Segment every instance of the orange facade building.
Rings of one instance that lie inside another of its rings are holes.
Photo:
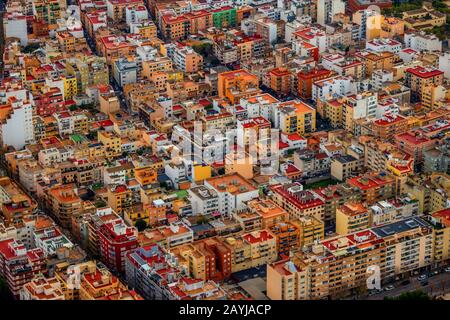
[[[228,98],[232,104],[238,103],[241,98],[247,98],[260,93],[258,77],[242,69],[233,71],[223,72],[218,75],[218,92],[220,98]]]

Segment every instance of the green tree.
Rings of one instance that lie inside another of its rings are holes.
[[[201,44],[195,45],[192,47],[194,51],[203,56],[206,57],[212,52],[212,44],[210,43],[203,43]]]
[[[32,43],[24,47],[23,52],[24,53],[31,53],[36,50],[40,48],[40,44],[36,43]]]
[[[107,203],[102,199],[98,199],[95,203],[95,207],[98,208],[102,208],[107,206]]]
[[[414,290],[416,291],[405,292],[396,297],[385,297],[385,300],[431,300],[430,296],[425,292],[421,290]]]
[[[145,220],[141,219],[140,219],[136,221],[135,226],[138,230],[140,232],[145,230],[148,226],[147,222]]]
[[[197,224],[205,224],[209,222],[207,221],[209,221],[207,217],[203,216],[199,216],[196,221]]]
[[[168,185],[167,182],[163,181],[161,183],[160,181],[160,186],[161,188],[168,189]]]
[[[360,286],[355,289],[355,293],[357,297],[363,296],[367,294],[368,293],[368,289],[366,285],[362,285],[364,286]]]

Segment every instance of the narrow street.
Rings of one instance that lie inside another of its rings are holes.
[[[438,296],[450,292],[450,273],[443,272],[435,276],[431,277],[427,279],[428,284],[422,285],[420,281],[418,281],[416,276],[410,278],[410,283],[402,286],[400,281],[394,284],[395,288],[389,291],[384,291],[380,293],[367,297],[368,300],[382,300],[386,297],[395,297],[403,293],[417,290],[421,290],[425,292],[431,296]]]

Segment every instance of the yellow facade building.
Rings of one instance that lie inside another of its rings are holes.
[[[276,113],[279,118],[279,127],[281,131],[289,134],[294,133],[302,134],[314,132],[316,129],[316,110],[310,106],[303,102],[299,101],[287,101],[279,104]]]
[[[431,214],[433,227],[434,253],[434,261],[438,263],[441,262],[447,262],[450,258],[450,209],[446,208],[435,212]]]
[[[106,131],[98,131],[98,141],[103,145],[105,152],[105,156],[108,158],[119,156],[122,152],[121,149],[121,138],[114,133]]]
[[[64,96],[65,100],[69,100],[76,96],[78,91],[77,82],[76,78],[73,76],[65,76],[63,77],[64,85]]]
[[[336,233],[342,235],[359,231],[368,228],[370,224],[370,216],[368,210],[361,203],[356,202],[352,203],[347,203],[337,208],[336,213]]]

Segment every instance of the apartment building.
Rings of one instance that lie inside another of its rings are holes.
[[[254,199],[247,202],[247,205],[249,212],[254,213],[261,217],[260,223],[262,229],[266,229],[270,228],[274,225],[288,220],[288,212],[283,209],[270,199]]]
[[[246,233],[238,236],[228,237],[224,239],[225,244],[232,248],[231,254],[232,268],[232,273],[256,267],[270,263],[276,260],[278,255],[277,252],[277,243],[275,235],[266,229],[262,229]]]
[[[144,6],[144,4],[142,0],[108,0],[106,1],[107,9],[107,14],[110,19],[117,22],[124,21],[126,21],[126,11],[127,7],[132,6],[138,6],[136,5]]]
[[[365,92],[361,94],[349,95],[343,98],[344,105],[342,108],[342,125],[346,130],[350,132],[357,133],[356,126],[356,120],[368,118],[374,118],[376,115],[378,99],[378,94],[370,92]]]
[[[117,185],[113,185],[109,187],[107,191],[107,201],[109,206],[116,212],[121,215],[134,204],[133,197],[133,191],[125,184],[121,184]]]
[[[20,300],[45,300],[49,301],[54,300],[65,300],[65,297],[61,289],[61,285],[59,281],[55,278],[46,278],[42,275],[38,275],[29,282],[23,286],[20,292]]]
[[[125,255],[130,251],[138,247],[137,234],[137,230],[133,227],[128,227],[120,217],[119,219],[109,221],[101,225],[98,230],[98,235],[100,247],[100,255],[103,262],[110,268],[119,272],[125,272]]]
[[[304,150],[296,150],[294,153],[294,166],[302,172],[304,176],[309,176],[313,177],[322,174],[326,174],[329,172],[331,164],[331,157],[324,152],[320,150],[302,149]]]
[[[314,132],[316,129],[316,110],[312,107],[303,102],[296,100],[279,103],[277,107],[274,111],[274,127],[279,129],[283,132],[288,134],[295,133],[302,134]]]
[[[391,278],[397,275],[411,275],[414,270],[424,269],[432,264],[433,260],[433,233],[430,224],[418,217],[411,217],[402,220],[378,227],[372,229],[373,232],[383,239],[386,245],[386,259],[384,264],[383,279]]]
[[[207,215],[212,214],[219,211],[219,197],[217,192],[213,189],[201,185],[199,186],[191,187],[188,192],[192,206],[192,211],[193,215]]]
[[[433,227],[434,255],[433,259],[435,263],[439,263],[446,262],[450,259],[450,209],[446,208],[432,213],[430,221]]]
[[[317,219],[313,217],[309,217],[305,216],[298,219],[292,220],[290,221],[293,225],[297,227],[299,231],[299,248],[310,247],[320,241],[324,239],[324,226],[325,226],[324,222]]]
[[[228,98],[232,104],[233,104],[243,98],[248,98],[255,95],[260,93],[259,85],[259,81],[258,77],[244,70],[237,70],[235,71],[230,71],[219,73],[218,78],[218,94],[220,98]]]
[[[20,242],[13,239],[8,239],[0,241],[0,274],[5,280],[11,292],[15,298],[19,298],[22,287],[36,276],[44,271],[46,261],[42,249],[26,249],[25,245]]]
[[[172,297],[166,289],[166,286],[174,283],[179,275],[179,271],[176,264],[176,260],[166,257],[166,253],[162,248],[155,244],[153,245],[141,247],[126,254],[125,272],[128,285],[144,297],[144,299],[155,300],[166,300]]]
[[[437,211],[445,208],[449,206],[450,183],[450,179],[448,175],[443,173],[433,173],[428,177],[420,177],[410,176],[405,184],[405,191],[410,194],[419,201],[419,214]]]
[[[357,232],[369,228],[370,224],[370,215],[368,210],[362,203],[354,202],[348,202],[343,205],[337,208],[336,213],[336,233],[340,235],[345,235],[351,233]]]
[[[367,267],[374,265],[382,265],[385,258],[385,241],[370,230],[365,230],[356,233],[340,236],[322,241],[308,252],[296,252],[290,259],[280,260],[267,266],[267,294],[270,299],[277,300],[302,300],[336,298],[344,295],[352,290],[362,286],[366,286]]]
[[[344,184],[331,185],[324,188],[313,189],[312,191],[324,202],[324,221],[327,225],[335,222],[336,212],[337,208],[347,202],[361,202],[361,193],[357,187],[350,185],[346,183],[342,183]]]
[[[57,87],[51,87],[45,86],[41,88],[41,91],[33,93],[34,108],[35,108],[37,114],[41,116],[49,116],[57,112],[64,111],[66,110],[65,102],[64,101],[63,90]]]
[[[440,26],[446,23],[446,18],[445,14],[433,9],[433,6],[428,6],[424,4],[421,9],[407,11],[403,12],[402,17],[405,22],[405,26],[410,29],[423,30],[431,29],[435,26]]]
[[[120,58],[113,63],[113,74],[114,78],[120,87],[123,87],[128,84],[136,82],[138,77],[138,67],[136,61],[131,60],[124,58]]]
[[[66,8],[66,3],[62,1],[58,0],[32,0],[32,10],[33,14],[36,18],[37,21],[42,21],[48,24],[57,24],[58,19],[63,19]]]
[[[171,256],[175,257],[176,260],[181,269],[185,270],[186,274],[191,277],[195,279],[199,279],[206,280],[207,276],[206,271],[206,256],[192,243],[187,243],[175,247],[171,249],[170,254]]]
[[[121,143],[121,137],[114,132],[110,132],[105,130],[97,132],[97,136],[98,142],[102,144],[105,151],[105,154],[106,158],[110,158],[118,156],[122,154]]]
[[[0,103],[0,142],[3,147],[11,146],[18,150],[22,149],[26,144],[34,141],[33,114],[33,110],[32,105],[29,101],[17,99],[16,97],[10,97],[5,104]],[[19,131],[15,129],[19,127],[23,129]]]
[[[386,224],[410,217],[415,216],[419,214],[419,201],[408,197],[401,198],[396,198],[387,200],[383,200],[376,203],[369,208],[370,216],[370,226],[377,226]]]
[[[178,40],[186,38],[190,31],[190,20],[186,17],[182,15],[180,16],[175,16],[171,14],[167,14],[162,16],[161,23],[161,31],[164,38],[168,40]]]
[[[119,36],[113,35],[106,36],[100,37],[95,41],[97,46],[99,54],[105,58],[107,65],[112,66],[115,60],[120,58],[132,56],[136,53],[136,49],[137,45],[133,44],[129,39]]]
[[[312,87],[312,95],[311,99],[315,102],[324,101],[342,96],[346,96],[356,94],[356,85],[354,81],[351,77],[336,76],[321,80],[315,81]]]
[[[376,52],[363,51],[355,53],[355,57],[364,63],[366,67],[366,75],[370,77],[374,71],[379,69],[390,70],[393,68],[394,61],[394,57],[395,57],[394,53],[385,51],[381,52]]]
[[[33,233],[33,237],[36,248],[41,248],[46,256],[56,255],[58,251],[62,248],[71,249],[74,247],[73,243],[65,236],[57,226],[53,225],[54,226],[40,228],[36,229]]]
[[[232,27],[236,25],[237,21],[237,9],[231,6],[223,6],[223,7],[216,9],[211,10],[213,26],[217,28],[223,28]]]
[[[371,132],[374,136],[383,140],[391,140],[396,134],[404,132],[408,130],[408,118],[404,117],[400,115],[385,115],[371,123]]]
[[[184,14],[184,15],[189,21],[190,29],[190,33],[193,34],[197,34],[200,32],[206,31],[209,28],[213,26],[212,13],[206,10],[197,10]]]
[[[279,222],[273,225],[269,229],[270,231],[276,238],[278,255],[286,255],[288,256],[291,249],[298,248],[300,244],[300,230],[295,224],[288,222]]]
[[[332,71],[330,70],[318,68],[307,68],[303,69],[297,73],[298,89],[298,93],[299,97],[305,100],[312,98],[312,92],[313,84],[317,81],[322,80],[328,78],[332,75]]]
[[[65,228],[71,228],[72,219],[81,213],[82,207],[82,201],[78,195],[77,189],[74,185],[70,185],[56,186],[48,190],[48,203],[49,207],[52,211],[60,225]]]
[[[194,51],[191,47],[186,47],[176,48],[173,56],[174,66],[178,69],[187,73],[197,72],[203,69],[203,57],[199,54]]]
[[[6,226],[15,225],[20,225],[26,217],[31,216],[34,212],[37,207],[37,205],[33,199],[26,194],[16,182],[7,177],[2,177],[0,180],[0,196],[1,212]]]
[[[230,216],[234,210],[245,209],[245,202],[258,197],[258,190],[246,179],[236,173],[232,173],[225,175],[206,179],[204,182],[205,187],[215,190],[218,196],[219,202],[219,212],[226,215]]]
[[[290,219],[299,219],[303,217],[313,217],[321,221],[324,221],[324,207],[325,203],[320,199],[318,195],[311,191],[307,190],[303,191],[301,185],[291,184],[287,184],[283,185],[279,184],[278,185],[270,186],[270,189],[273,193],[273,201],[288,212]]]
[[[222,281],[230,276],[232,271],[232,249],[224,243],[221,239],[214,237],[198,241],[193,244],[197,251],[204,259],[205,266],[204,267],[205,272],[205,276],[202,280],[207,280]]]
[[[424,51],[442,51],[442,43],[436,36],[432,34],[428,34],[423,31],[410,31],[405,33],[404,37],[405,47],[421,52]]]
[[[396,54],[398,54],[402,49],[402,44],[398,41],[391,39],[380,38],[376,38],[366,42],[366,50],[368,50],[374,52],[390,52]]]
[[[331,160],[331,176],[336,179],[340,181],[344,181],[354,175],[359,173],[361,168],[360,161],[354,157],[350,155],[343,155],[345,156],[336,157]]]
[[[395,158],[388,161],[386,169],[393,175],[395,182],[395,192],[397,196],[402,195],[406,192],[404,187],[408,177],[414,173],[414,159],[410,156],[407,153],[403,159],[397,159]]]
[[[419,131],[409,131],[404,133],[398,134],[394,136],[396,146],[401,150],[410,155],[413,159],[415,165],[422,164],[423,162],[423,156],[424,152],[432,149],[435,145],[435,141],[425,136]]]
[[[113,295],[117,294],[118,295],[122,294],[125,296],[127,296],[128,291],[125,285],[117,278],[109,272],[110,271],[103,266],[97,265],[95,269],[86,271],[88,272],[83,272],[81,278],[81,283],[79,291],[79,296],[80,300],[94,300],[111,299]]]
[[[291,91],[291,75],[290,71],[282,67],[281,67],[270,70],[263,79],[263,84],[271,89],[278,94],[283,94],[288,95]]]
[[[372,172],[367,174],[348,179],[346,182],[352,187],[355,187],[359,189],[361,193],[361,201],[365,202],[369,205],[381,200],[389,199],[395,195],[395,182],[392,176],[391,176],[385,172]]]
[[[106,58],[102,57],[94,56],[82,56],[78,57],[72,57],[66,61],[66,68],[68,75],[75,77],[77,85],[77,94],[81,94],[86,93],[86,89],[90,86],[103,85],[109,85],[109,73],[108,66],[106,62]]]
[[[151,230],[146,230],[143,234],[143,236],[139,238],[140,245],[150,245],[157,244],[165,248],[171,248],[188,243],[194,242],[194,233],[192,228],[188,226],[185,222],[181,221],[177,221],[169,224],[170,225],[161,226]]]
[[[421,67],[423,66],[418,66],[413,68],[407,68],[405,71],[405,85],[410,88],[411,92],[411,98],[415,101],[421,101],[423,95],[425,90],[431,85],[436,86],[443,84],[443,78],[444,72],[431,66]]]

